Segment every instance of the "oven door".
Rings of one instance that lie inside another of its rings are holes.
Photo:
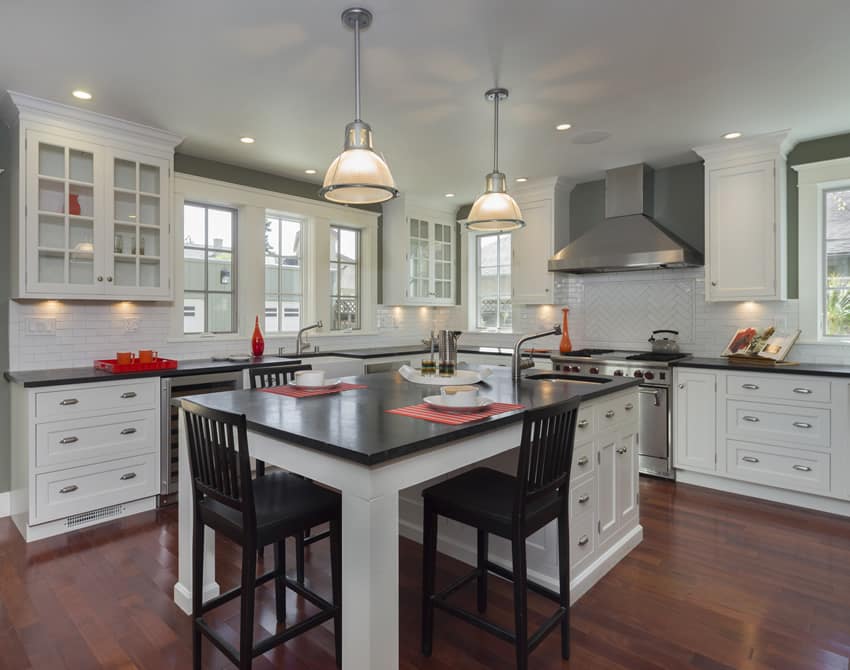
[[[668,388],[659,386],[640,386],[638,390],[640,401],[639,454],[639,466],[642,473],[672,478],[673,474],[670,465],[670,454],[668,402]]]

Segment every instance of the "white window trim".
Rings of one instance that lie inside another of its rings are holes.
[[[273,210],[266,210],[265,214],[265,218],[273,217],[282,220],[286,220],[295,221],[301,224],[301,246],[299,256],[301,279],[301,293],[299,311],[299,319],[302,325],[306,325],[304,320],[306,305],[305,291],[306,289],[304,281],[307,262],[313,262],[312,251],[308,246],[308,237],[307,230],[309,226],[307,220],[303,217],[277,211]],[[284,336],[297,334],[297,331],[287,331],[283,330],[267,331],[263,332],[268,332],[270,336]],[[264,305],[262,322],[264,322],[265,306],[265,280],[263,288],[264,292],[263,300]]]
[[[838,345],[850,346],[850,338],[845,337],[827,336],[823,335],[824,311],[824,289],[822,281],[825,255],[824,242],[824,192],[837,188],[850,186],[850,157],[791,166],[798,174],[798,230],[799,326],[802,332],[799,342],[803,344]]]
[[[466,260],[466,267],[463,275],[466,279],[468,303],[467,316],[467,331],[472,333],[491,334],[510,334],[514,332],[513,325],[509,328],[494,329],[478,327],[477,302],[477,254],[478,238],[485,235],[494,234],[490,232],[480,231],[467,231],[467,235],[462,235],[462,241],[466,241],[466,249],[463,255]],[[515,307],[512,302],[512,325],[516,316]]]
[[[346,336],[376,334],[377,268],[377,213],[176,172],[174,179],[173,222],[174,261],[172,270],[174,297],[169,342],[222,341],[243,339],[253,332],[255,316],[265,314],[264,237],[266,211],[303,220],[307,255],[302,257],[304,268],[302,272],[304,313],[302,323],[307,324],[318,320],[329,321],[330,309],[329,278],[329,227],[331,223],[361,230],[362,259],[361,278],[363,293],[361,331],[340,332]],[[222,335],[187,335],[183,333],[183,209],[185,201],[229,207],[238,210],[237,237],[237,333]],[[294,333],[270,333],[269,337],[291,337]],[[327,328],[311,337],[333,336]]]

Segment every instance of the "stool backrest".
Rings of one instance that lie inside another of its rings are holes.
[[[522,519],[527,503],[542,495],[557,491],[566,503],[573,455],[579,398],[547,407],[525,411],[517,475],[518,490],[515,499],[514,519]]]
[[[255,527],[256,519],[251,470],[247,439],[247,425],[245,415],[209,409],[184,399],[181,403],[185,416],[187,441],[190,469],[196,506],[206,496],[242,513],[245,528]]]
[[[289,364],[270,367],[253,368],[249,370],[250,378],[250,389],[266,388],[284,386],[294,379],[295,372],[305,370],[312,370],[312,365],[306,364]]]

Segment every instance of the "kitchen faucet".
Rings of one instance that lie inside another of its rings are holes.
[[[529,359],[525,361],[522,360],[521,347],[527,341],[553,335],[561,335],[562,331],[560,325],[555,325],[552,330],[536,334],[529,335],[521,338],[515,343],[512,359],[512,380],[520,380],[522,370],[534,367],[533,355],[529,355]]]
[[[302,340],[302,337],[305,332],[311,329],[319,329],[323,327],[323,322],[320,320],[315,323],[304,327],[303,327],[298,331],[296,339],[296,348],[295,355],[301,355],[303,351],[304,344]]]

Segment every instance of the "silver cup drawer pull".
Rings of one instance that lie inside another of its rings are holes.
[[[745,421],[753,423],[761,421],[758,417],[749,415],[746,415],[741,418]]]
[[[622,455],[626,454],[628,450],[626,447],[624,447],[616,449],[616,453]]]
[[[126,392],[122,393],[120,397],[123,399],[131,399],[137,397],[137,393],[136,392],[128,391],[130,392]]]
[[[589,460],[587,456],[581,456],[577,461],[577,465],[580,466],[584,466],[588,464]]]
[[[580,428],[585,428],[589,425],[589,421],[587,419],[583,419],[578,422],[577,426]]]
[[[810,429],[813,427],[812,424],[805,422],[800,421],[796,421],[791,424],[795,427],[805,429]]]
[[[759,390],[760,386],[756,384],[747,383],[743,384],[742,383],[742,388],[749,390]]]
[[[136,433],[137,429],[133,427],[130,427],[123,429],[120,434],[123,435],[131,435]]]
[[[78,486],[76,485],[69,485],[60,489],[59,492],[61,494],[66,494],[74,492],[78,490]]]
[[[135,472],[130,472],[122,475],[120,478],[121,481],[125,481],[133,479],[137,476]]]
[[[628,411],[632,410],[634,406],[632,403],[629,403],[624,406],[625,410]]]
[[[75,405],[79,403],[79,400],[76,398],[66,398],[68,399],[64,399],[58,403],[62,406],[68,406]]]
[[[811,472],[812,468],[808,466],[796,464],[794,465],[793,466],[793,470],[794,469],[801,472]]]
[[[758,463],[760,462],[758,458],[750,456],[744,456],[743,455],[742,460],[748,463]]]
[[[586,545],[589,541],[589,537],[587,535],[583,535],[578,541],[578,546],[582,546]]]
[[[578,503],[580,504],[584,504],[588,502],[590,498],[589,494],[584,494],[578,498]]]
[[[64,445],[72,444],[77,442],[78,438],[75,436],[68,436],[70,437],[66,437],[59,440],[59,444]]]
[[[794,394],[795,393],[807,395],[812,393],[812,390],[807,388],[802,387],[798,387],[793,389]]]
[[[607,418],[611,418],[615,416],[615,411],[613,410],[609,410],[605,413],[605,417]]]

